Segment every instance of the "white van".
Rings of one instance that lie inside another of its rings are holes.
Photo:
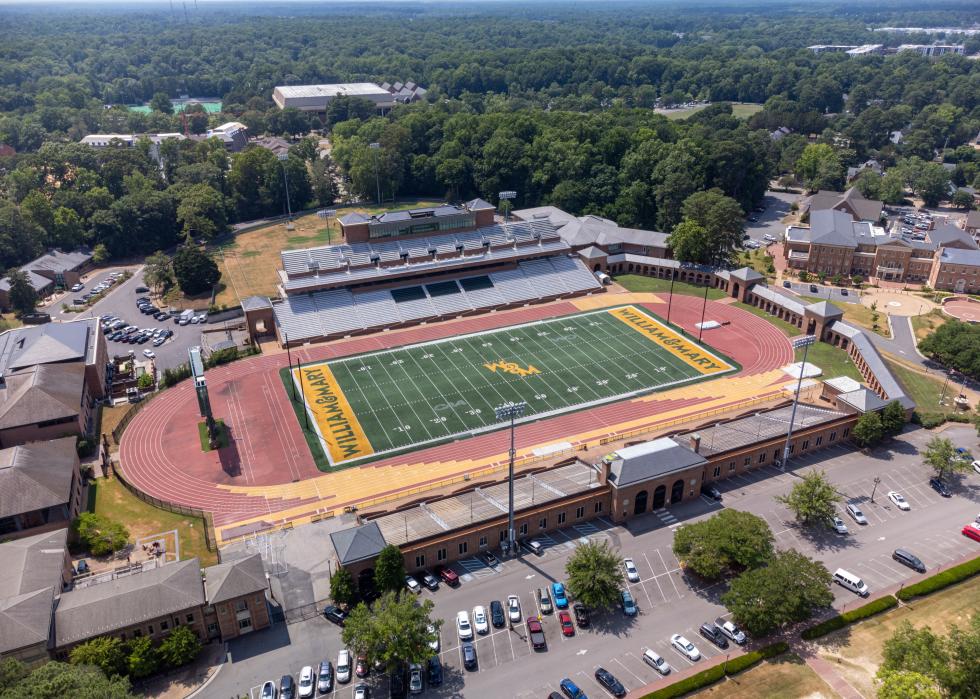
[[[839,567],[833,575],[833,580],[843,587],[863,597],[867,597],[870,591],[867,585],[857,576]]]
[[[350,681],[351,677],[351,658],[350,651],[346,649],[341,649],[338,655],[336,670],[336,678],[339,683],[345,683]]]

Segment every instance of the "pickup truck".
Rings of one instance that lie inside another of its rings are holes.
[[[746,642],[746,637],[743,631],[738,628],[732,621],[725,620],[721,618],[715,619],[715,625],[720,629],[722,633],[737,644],[743,646]]]

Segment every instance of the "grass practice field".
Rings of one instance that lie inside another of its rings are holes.
[[[505,426],[495,418],[495,407],[511,402],[527,402],[524,421],[565,413],[731,372],[738,368],[733,361],[709,351],[647,311],[634,306],[622,306],[388,350],[304,365],[292,370],[292,384],[287,389],[305,397],[307,409],[318,434],[322,454],[313,453],[319,462],[325,454],[330,466],[348,465]]]

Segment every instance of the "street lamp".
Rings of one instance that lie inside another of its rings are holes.
[[[276,156],[282,165],[282,169],[284,181],[286,199],[287,209],[287,222],[286,229],[291,231],[293,227],[291,222],[292,218],[290,201],[289,199],[288,178],[285,166],[285,163],[288,159],[288,153],[280,153]]]
[[[779,469],[785,471],[789,458],[791,437],[801,390],[803,376],[805,369],[809,346],[816,342],[816,337],[812,335],[807,335],[790,340],[794,350],[804,347],[804,355],[800,369],[800,373],[792,407],[791,416],[785,444],[782,462]]]
[[[525,414],[527,403],[523,401],[517,403],[511,402],[495,407],[495,416],[498,421],[510,420],[510,439],[508,483],[509,487],[508,518],[508,554],[513,556],[516,551],[516,539],[514,521],[514,478],[515,444],[515,420]]]
[[[508,190],[499,192],[498,197],[501,203],[512,200],[516,198],[516,191]],[[510,205],[509,204],[504,207],[504,216],[505,222],[509,220]]]
[[[380,189],[379,168],[379,159],[380,143],[375,142],[369,144],[369,148],[375,151],[375,167],[378,207],[382,205]]]

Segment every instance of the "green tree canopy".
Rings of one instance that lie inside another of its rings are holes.
[[[821,189],[840,190],[844,181],[845,169],[832,146],[822,143],[817,143],[806,146],[796,163],[796,173],[808,190],[813,191]]]
[[[174,628],[163,640],[156,651],[162,663],[171,668],[183,666],[193,661],[199,654],[202,648],[202,644],[196,633],[189,626],[181,625]]]
[[[195,244],[189,244],[181,247],[173,258],[173,269],[178,285],[185,294],[193,296],[208,291],[217,283],[221,276],[219,268],[209,254]]]
[[[10,286],[8,293],[11,306],[19,315],[34,312],[38,298],[37,293],[30,283],[27,273],[19,269],[14,268],[8,271],[6,276]]]
[[[138,699],[138,695],[132,694],[129,679],[115,674],[109,678],[97,667],[87,664],[48,662],[29,669],[17,660],[5,659],[0,662],[0,695],[5,699],[63,699],[68,696],[74,699]]]
[[[354,579],[350,571],[341,566],[337,570],[330,578],[330,597],[336,603],[342,605],[349,605],[355,601],[357,592]]]
[[[919,348],[922,353],[948,367],[964,374],[973,379],[980,380],[980,326],[956,320],[949,320],[919,342]]]
[[[154,674],[159,667],[159,657],[152,638],[147,635],[130,640],[127,644],[126,670],[128,675],[133,678],[142,678]]]
[[[607,609],[615,605],[618,600],[623,581],[622,559],[609,545],[606,541],[600,543],[591,541],[577,547],[568,559],[565,567],[568,590],[573,597],[590,609]]]
[[[805,524],[812,524],[829,523],[836,512],[836,507],[843,499],[830,482],[825,472],[821,471],[811,471],[803,476],[802,480],[795,483],[789,494],[774,497],[777,501],[786,505],[794,514],[798,522]]]
[[[395,592],[404,588],[406,574],[402,555],[398,547],[390,544],[382,549],[375,563],[374,576],[374,583],[379,592],[391,591]]]
[[[673,548],[674,554],[684,566],[704,578],[715,579],[731,571],[758,567],[767,563],[773,555],[774,538],[770,528],[764,519],[750,513],[731,509],[726,509],[705,520],[683,525],[675,530]]]
[[[966,471],[970,465],[964,460],[957,458],[956,448],[952,441],[946,437],[934,436],[927,443],[922,455],[924,463],[934,469],[940,478],[944,478],[947,473],[958,471]]]
[[[173,106],[168,95],[163,92],[155,92],[152,97],[149,106],[154,110],[166,114],[173,114]]]
[[[423,663],[433,654],[428,644],[436,639],[442,620],[429,618],[434,605],[430,599],[419,600],[415,597],[390,591],[385,593],[369,607],[362,602],[355,607],[346,619],[342,635],[343,643],[357,652],[366,654],[369,665],[379,661],[389,669],[401,662]],[[430,626],[436,629],[434,633],[429,631]]]
[[[69,657],[72,664],[77,665],[89,665],[98,668],[108,676],[125,674],[127,657],[126,646],[119,638],[110,636],[100,636],[75,646],[70,652]]]
[[[878,699],[942,699],[942,693],[934,680],[927,676],[917,672],[902,670],[896,671],[890,670],[888,671],[880,671],[876,674],[879,681],[877,692]]]
[[[880,443],[884,436],[885,432],[882,422],[881,415],[877,412],[872,411],[862,414],[858,419],[852,431],[851,435],[856,444],[863,448],[868,448],[873,447]]]
[[[881,420],[883,431],[886,436],[894,436],[901,433],[907,421],[905,409],[898,401],[890,401],[881,412]]]
[[[809,558],[794,550],[776,552],[767,566],[746,571],[733,581],[728,591],[721,598],[722,603],[731,611],[736,622],[753,635],[764,636],[787,625],[810,618],[815,611],[829,608],[834,600],[831,590],[831,576],[822,563]]]
[[[120,523],[91,512],[82,512],[75,521],[74,525],[81,540],[93,556],[102,556],[124,548],[129,541],[129,530]]]
[[[143,276],[146,283],[149,287],[158,293],[161,293],[175,283],[175,279],[170,257],[160,250],[145,258],[144,265]]]
[[[675,226],[670,237],[670,248],[674,258],[684,262],[707,263],[712,253],[712,243],[706,229],[694,220],[684,220]]]

